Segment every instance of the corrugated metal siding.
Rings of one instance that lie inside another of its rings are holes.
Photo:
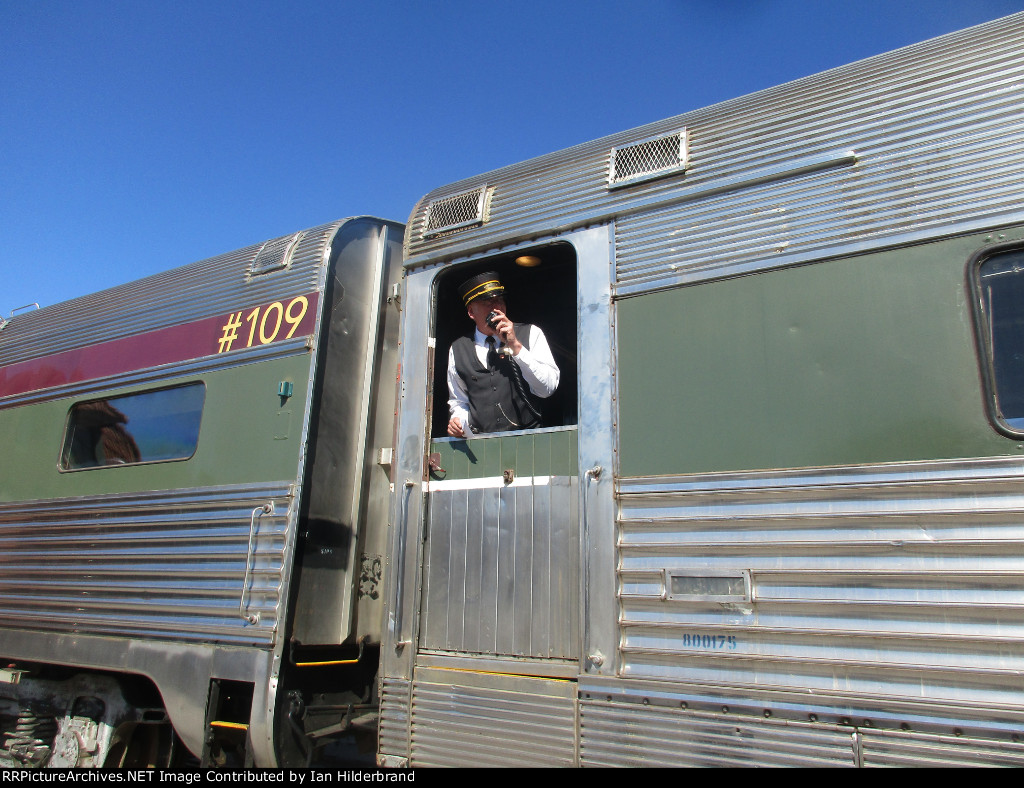
[[[413,264],[497,246],[522,236],[539,237],[619,215],[617,233],[617,290],[621,295],[717,274],[723,268],[790,264],[812,256],[881,246],[907,234],[940,235],[950,230],[950,222],[978,227],[1021,220],[1018,173],[1024,160],[1024,130],[1018,109],[1024,102],[1024,13],[950,35],[463,181],[427,195],[411,215],[405,243]],[[685,127],[690,135],[690,164],[687,174],[611,192],[606,187],[609,149]],[[422,239],[427,205],[440,195],[461,192],[485,182],[494,188],[488,223],[441,239]],[[837,157],[844,151],[856,151],[856,166],[837,158],[834,166],[811,174],[785,174],[811,157]],[[771,184],[754,185],[772,171]]]
[[[576,761],[576,682],[517,676],[506,676],[434,669],[419,669],[413,684],[411,716],[411,765],[418,767],[525,767],[573,766]]]
[[[0,333],[0,366],[24,360],[233,311],[244,307],[320,290],[323,274],[324,254],[339,227],[345,223],[341,220],[306,231],[298,244],[290,268],[248,278],[247,271],[264,243],[197,262],[103,291],[16,316]]]
[[[855,766],[852,731],[831,725],[787,722],[726,713],[715,713],[619,702],[593,698],[580,701],[581,733],[580,764],[589,767],[722,767],[726,766],[771,767],[797,766],[816,767]]]
[[[579,545],[577,509],[578,486],[575,477],[552,477],[496,486],[431,490],[424,596],[424,610],[420,646],[424,649],[552,658],[576,658],[578,654],[578,587]]]
[[[912,733],[862,731],[860,735],[864,767],[917,767],[923,766],[956,768],[975,767],[1024,767],[1024,744],[1007,741],[1001,742],[954,735],[941,736]]]
[[[744,689],[795,689],[851,698],[915,698],[932,703],[957,702],[993,719],[1024,703],[1019,677],[1024,668],[1024,467],[1016,460],[989,460],[761,474],[736,474],[668,479],[626,479],[621,481],[618,557],[621,674],[627,677],[714,683],[742,693]],[[753,602],[728,604],[664,598],[664,569],[750,571]]]
[[[763,767],[920,766],[939,767],[1020,766],[1024,757],[1024,745],[994,731],[992,739],[961,733],[938,734],[912,730],[879,730],[866,726],[812,720],[775,719],[771,713],[738,713],[730,707],[695,709],[666,695],[653,702],[610,697],[592,687],[583,688],[580,704],[580,760],[582,766],[615,767]]]
[[[178,641],[265,645],[274,641],[284,602],[282,595],[290,487],[286,481],[270,485],[254,485],[172,493],[128,494],[83,500],[71,499],[0,506],[0,623],[4,628],[174,639]],[[243,621],[239,613],[253,508],[274,500],[276,512],[259,517],[244,613],[260,615],[256,626]]]
[[[381,683],[380,706],[380,714],[378,730],[378,752],[383,755],[407,758],[409,754],[409,714],[410,682],[405,680],[386,678]]]
[[[1024,163],[1024,128],[1018,108],[1024,100],[1024,84],[992,93],[989,85],[977,85],[977,94],[954,95],[957,72],[936,75],[937,82],[945,82],[945,103],[924,106],[921,115],[906,106],[920,100],[917,91],[878,98],[880,114],[896,113],[892,122],[865,123],[863,127],[811,129],[820,135],[857,152],[858,165],[785,179],[620,220],[617,226],[616,251],[619,292],[624,293],[757,267],[783,264],[855,243],[880,245],[900,233],[947,230],[952,224],[1005,221],[1019,215],[1018,174]],[[784,143],[769,136],[757,140],[766,159],[773,147]]]

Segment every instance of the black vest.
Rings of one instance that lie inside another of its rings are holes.
[[[540,411],[539,399],[533,395],[511,357],[500,358],[488,367],[482,366],[477,356],[473,339],[469,337],[460,337],[452,344],[455,368],[466,386],[469,402],[470,425],[475,433],[487,433],[541,427],[540,419],[532,413],[523,398],[527,398],[535,410]],[[516,335],[525,347],[529,348],[530,328],[528,324],[514,324]]]

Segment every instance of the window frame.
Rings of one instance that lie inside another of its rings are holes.
[[[971,256],[967,266],[967,278],[972,309],[979,366],[984,394],[986,411],[990,423],[997,432],[1011,439],[1018,440],[1024,438],[1024,426],[1017,428],[1008,423],[1000,408],[998,385],[993,348],[989,340],[992,317],[986,307],[984,288],[981,279],[981,267],[991,259],[1012,252],[1024,252],[1024,240],[1015,240],[993,245],[977,252]]]
[[[207,388],[205,381],[197,380],[128,392],[77,400],[68,407],[60,445],[57,467],[59,473],[75,473],[83,471],[90,471],[142,466],[174,462],[183,462],[192,459],[198,450],[206,404]],[[195,440],[188,455],[150,459],[141,459],[137,461],[85,465],[74,467],[70,465],[71,446],[74,436],[72,429],[75,425],[74,416],[76,408],[98,402],[113,402],[178,389],[193,388],[197,387],[202,391]]]
[[[488,254],[455,264],[439,266],[431,278],[430,308],[428,314],[430,343],[427,367],[428,389],[426,394],[427,412],[427,444],[436,441],[464,441],[468,438],[447,436],[443,430],[448,421],[447,357],[453,340],[471,331],[471,324],[465,315],[465,308],[454,296],[457,285],[468,277],[486,270],[497,270],[513,296],[512,316],[519,321],[541,326],[561,371],[561,379],[556,396],[562,401],[567,397],[572,396],[571,421],[561,418],[561,423],[529,429],[477,434],[468,440],[531,434],[579,426],[578,385],[578,362],[580,351],[580,338],[576,314],[580,271],[579,253],[574,244],[564,238],[547,242],[521,245],[497,254]],[[545,313],[545,309],[539,306],[526,310],[517,309],[515,299],[521,296],[519,280],[529,280],[544,276],[543,270],[535,274],[528,273],[531,267],[522,268],[514,263],[517,258],[528,255],[553,256],[551,263],[558,277],[573,281],[571,290],[563,290],[561,296],[568,310],[561,310],[567,325],[572,324],[571,364],[566,366],[557,345],[571,334],[553,320],[538,320],[536,315]],[[443,303],[442,290],[447,294],[447,304]],[[441,321],[447,326],[443,332],[439,328]]]

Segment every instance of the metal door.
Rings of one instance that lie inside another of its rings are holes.
[[[418,648],[422,651],[549,659],[576,660],[579,654],[579,536],[576,428],[571,426],[468,440],[436,441],[445,477],[428,483],[427,535],[424,553],[423,610]]]

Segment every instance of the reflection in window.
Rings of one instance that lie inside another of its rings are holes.
[[[60,467],[67,470],[190,458],[197,447],[205,390],[203,383],[75,404],[70,411]]]
[[[985,322],[984,326],[986,345],[990,355],[991,373],[997,414],[1011,429],[1024,431],[1024,249],[989,257],[979,268],[981,296]]]

